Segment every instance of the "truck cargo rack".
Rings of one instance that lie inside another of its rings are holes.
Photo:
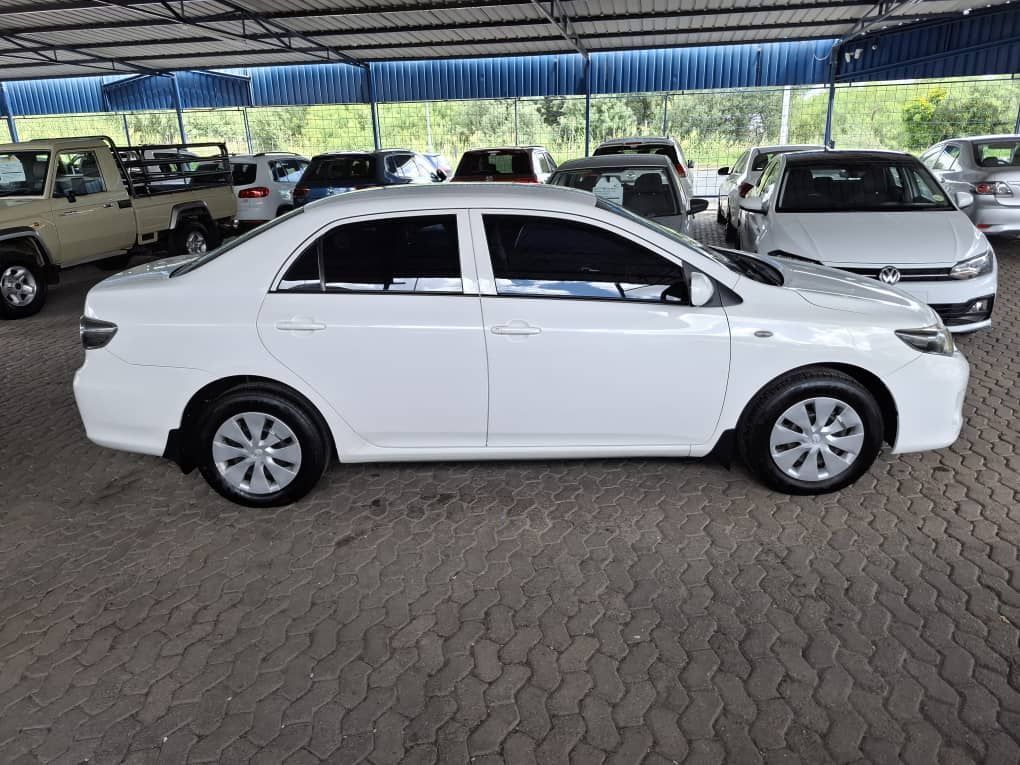
[[[227,146],[221,142],[206,142],[167,144],[147,144],[130,147],[119,147],[108,136],[97,136],[108,144],[117,162],[124,182],[133,197],[152,196],[192,189],[232,185],[232,170]]]

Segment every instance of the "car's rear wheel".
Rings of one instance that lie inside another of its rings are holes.
[[[724,235],[727,242],[736,244],[739,239],[737,228],[733,224],[731,218],[727,214],[725,221],[725,231]]]
[[[776,490],[791,494],[819,494],[838,490],[855,482],[873,463],[881,447],[884,429],[881,409],[872,394],[852,377],[834,370],[817,370],[788,376],[767,387],[749,405],[739,426],[738,445],[745,464],[766,484]]]
[[[269,507],[289,504],[302,498],[316,485],[328,466],[331,453],[329,437],[318,416],[271,389],[249,388],[228,393],[213,402],[203,416],[195,447],[200,471],[212,488],[231,501],[253,507]]]
[[[48,291],[48,286],[45,274],[31,256],[19,253],[0,253],[0,317],[7,319],[16,319],[29,317],[39,312],[45,303]]]
[[[723,213],[721,201],[721,196],[717,203],[717,224],[727,224],[727,216]]]

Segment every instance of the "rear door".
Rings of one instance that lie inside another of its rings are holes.
[[[663,302],[662,293],[668,286],[687,279],[682,266],[621,232],[590,219],[561,215],[492,210],[472,212],[488,352],[490,402],[488,444],[492,447],[607,447],[691,445],[708,441],[717,424],[727,383],[730,348],[728,321],[722,307],[692,307],[683,302]]]
[[[322,230],[301,249],[267,297],[258,320],[260,337],[269,351],[326,399],[360,437],[379,447],[468,447],[484,445],[487,413],[487,376],[485,347],[466,212],[430,211],[351,219]]]

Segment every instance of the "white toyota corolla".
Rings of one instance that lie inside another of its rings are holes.
[[[233,501],[258,506],[290,503],[312,489],[334,457],[342,462],[638,456],[702,456],[732,441],[751,470],[771,487],[790,493],[817,493],[844,488],[868,469],[885,441],[896,454],[945,447],[958,437],[969,366],[931,308],[870,279],[808,264],[712,249],[585,192],[555,187],[477,184],[367,190],[313,203],[203,256],[150,263],[105,280],[89,293],[81,326],[86,361],[75,377],[75,397],[90,439],[99,445],[170,458],[187,470],[197,466],[214,489]]]

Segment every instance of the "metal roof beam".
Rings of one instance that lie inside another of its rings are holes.
[[[73,65],[99,70],[108,74],[128,72],[154,74],[158,71],[119,57],[94,54],[77,46],[57,45],[38,46],[37,41],[25,38],[20,35],[0,30],[0,39],[14,46],[16,50],[3,54],[12,57],[20,57],[37,64],[67,64],[68,60],[62,60],[58,54],[63,52],[85,57],[76,61]]]
[[[865,34],[873,26],[889,19],[904,7],[921,4],[921,0],[883,0],[873,4],[868,10],[855,24],[852,30],[839,39],[835,47],[839,47],[849,41]],[[927,17],[932,18],[934,14],[926,14]]]
[[[542,15],[545,19],[557,29],[560,34],[578,53],[587,59],[588,53],[579,35],[575,31],[569,14],[564,8],[560,0],[547,0],[547,5],[541,0],[532,0],[532,4]]]
[[[254,23],[263,28],[272,28],[275,36],[256,41],[262,44],[280,50],[292,52],[297,51],[304,55],[331,63],[344,63],[364,68],[366,64],[339,50],[278,24],[272,27],[263,26],[265,21],[259,15],[235,4],[230,0],[217,0],[220,4],[232,8],[233,21],[242,22],[242,33],[237,33],[217,27],[196,17],[187,16],[183,4],[176,10],[173,3],[160,3],[166,13],[144,6],[133,4],[133,0],[96,0],[102,4],[113,7],[129,7],[163,23],[177,24],[201,29],[219,39],[255,42],[245,31],[245,23]],[[294,38],[309,43],[308,47],[296,48],[293,43]],[[130,26],[143,27],[148,25],[143,22],[137,21]],[[242,54],[246,51],[238,51],[233,55]]]

